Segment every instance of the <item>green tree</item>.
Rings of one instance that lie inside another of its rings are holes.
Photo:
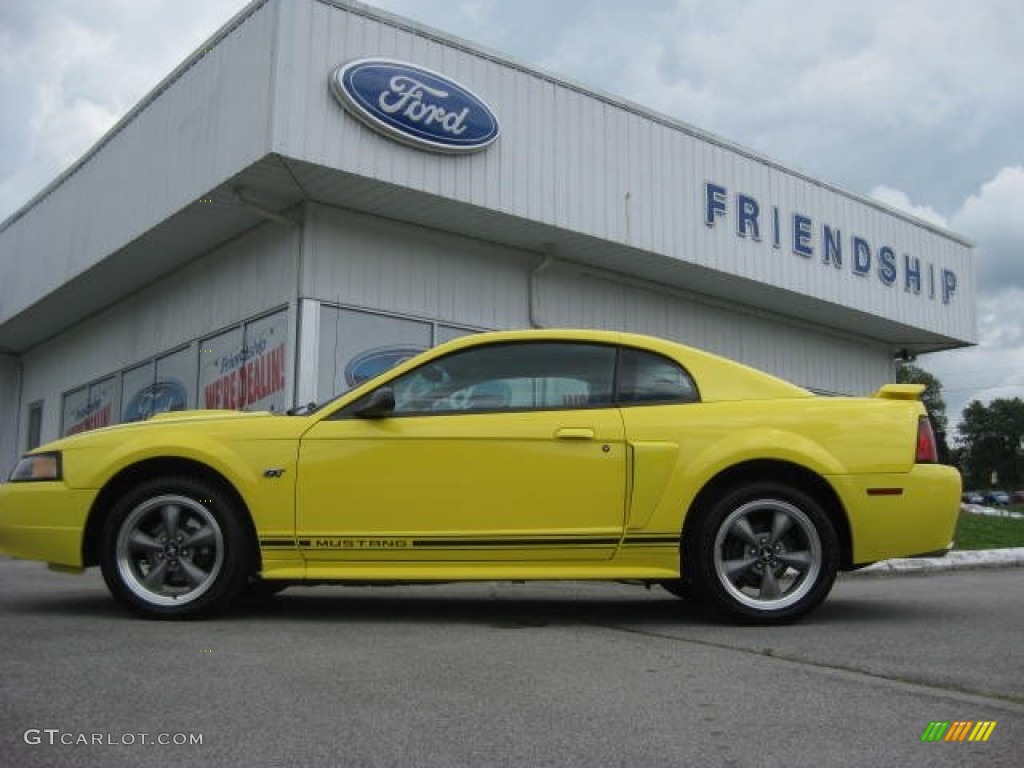
[[[925,384],[925,390],[922,395],[921,400],[925,407],[934,430],[939,446],[939,454],[944,462],[950,454],[946,436],[948,426],[948,420],[946,412],[946,406],[942,393],[942,384],[936,377],[915,365],[908,363],[901,363],[897,370],[897,383]]]
[[[963,412],[963,417],[958,427],[959,436],[957,441],[961,451],[961,466],[966,486],[979,489],[992,487],[992,474],[996,473],[998,486],[1010,490],[1024,486],[1024,443],[1024,400],[1019,398],[993,400],[987,406],[978,401],[972,401]]]

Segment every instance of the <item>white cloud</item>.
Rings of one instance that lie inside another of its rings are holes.
[[[870,197],[893,208],[940,227],[949,227],[946,219],[931,207],[926,205],[920,206],[913,204],[907,194],[900,190],[883,185],[878,185],[870,193]]]
[[[986,290],[996,290],[1011,286],[1024,288],[1024,166],[1002,168],[993,179],[984,184],[976,194],[972,194],[952,217],[952,223],[955,228],[976,241],[978,245],[978,274],[981,287]]]
[[[942,383],[951,427],[955,428],[966,405],[974,399],[986,403],[996,398],[1024,397],[1024,314],[1019,310],[1024,304],[1024,288],[1010,288],[978,298],[979,342],[976,347],[927,355],[919,359],[919,364],[938,378]]]
[[[1004,168],[967,198],[950,219],[950,227],[975,241],[975,257],[978,268],[978,320],[979,344],[975,348],[926,356],[921,364],[943,381],[952,426],[958,422],[962,410],[971,399],[986,403],[995,398],[1024,397],[1024,241],[1024,168],[1015,165]],[[914,207],[899,190],[888,190],[883,200],[892,205]]]
[[[542,21],[562,29],[552,47],[533,55],[545,67],[664,112],[860,193],[878,184],[877,169],[885,168],[888,183],[948,214],[980,180],[995,171],[992,159],[1005,144],[1017,141],[1015,126],[1024,121],[1024,101],[1012,78],[997,74],[1024,70],[1024,5],[1017,0],[981,0],[967,4],[954,0],[866,0],[860,3],[808,2],[804,0],[738,1],[716,10],[697,0],[676,0],[670,3],[559,2]]]
[[[0,221],[12,213],[91,147],[107,130],[223,22],[246,3],[242,0],[129,0],[40,0],[0,10],[0,90],[5,96],[4,110],[0,115]]]
[[[110,34],[96,34],[63,14],[47,14],[39,36],[20,39],[11,33],[3,36],[8,43],[0,54],[0,81],[6,89],[9,85],[14,99],[8,105],[16,108],[22,119],[8,124],[5,136],[22,155],[16,162],[16,172],[0,181],[0,199],[4,211],[25,200],[27,183],[37,188],[77,158],[116,119],[110,110],[82,95],[70,92],[69,82],[108,52],[113,42]]]

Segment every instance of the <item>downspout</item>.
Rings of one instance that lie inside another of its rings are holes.
[[[530,271],[528,279],[528,315],[531,328],[544,328],[545,324],[540,316],[539,308],[538,281],[539,277],[555,263],[554,246],[550,244],[544,244],[544,256],[540,263]]]

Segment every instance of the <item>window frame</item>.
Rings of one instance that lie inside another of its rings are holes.
[[[629,408],[650,406],[683,405],[696,404],[701,402],[700,390],[696,380],[686,367],[677,361],[663,354],[646,348],[623,345],[618,345],[617,350],[613,400],[617,408]],[[667,398],[644,400],[623,400],[622,395],[623,374],[622,369],[624,352],[633,352],[659,359],[678,369],[683,376],[689,383],[693,393],[692,399]]]
[[[543,339],[539,340],[509,340],[462,349],[428,361],[406,372],[390,377],[363,395],[329,415],[325,420],[339,420],[385,418],[411,418],[477,415],[586,411],[616,408],[675,405],[688,405],[701,402],[699,389],[696,380],[682,364],[668,356],[648,349],[607,342],[572,339]],[[588,404],[572,407],[559,406],[469,409],[465,410],[422,410],[398,412],[391,411],[386,414],[361,416],[357,413],[375,393],[384,388],[392,387],[397,380],[414,375],[421,369],[452,356],[478,350],[517,345],[537,345],[541,344],[577,345],[595,348],[611,348],[614,354],[610,397],[607,402]],[[693,399],[666,398],[654,400],[624,401],[621,396],[622,359],[627,350],[657,358],[677,368],[691,385],[693,393]]]

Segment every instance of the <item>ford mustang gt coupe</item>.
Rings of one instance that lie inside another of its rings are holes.
[[[884,385],[872,398],[824,397],[746,366],[665,340],[616,332],[544,330],[488,333],[458,339],[408,359],[319,407],[309,406],[292,415],[226,411],[175,412],[60,439],[23,455],[0,490],[0,552],[75,572],[98,565],[114,598],[147,617],[178,618],[214,615],[243,594],[302,584],[428,582],[467,580],[621,580],[662,586],[675,595],[707,602],[735,620],[760,623],[792,622],[821,604],[838,574],[884,558],[943,553],[950,548],[961,488],[957,470],[938,464],[934,437],[916,385]]]

